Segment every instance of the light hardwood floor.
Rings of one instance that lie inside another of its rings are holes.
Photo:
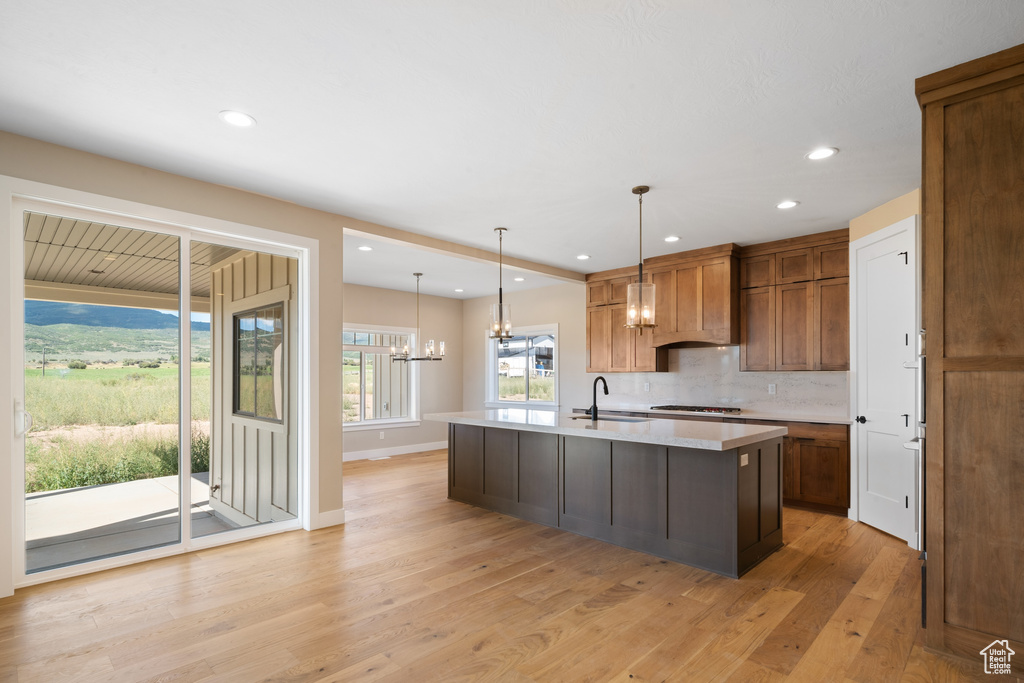
[[[448,500],[444,451],[345,464],[346,525],[310,533],[294,532],[24,589],[0,602],[0,681],[383,681],[407,683],[433,681],[831,681],[856,682],[985,680],[980,664],[926,653],[921,647],[918,555],[899,540],[843,518],[789,509],[785,511],[785,547],[738,581]]]

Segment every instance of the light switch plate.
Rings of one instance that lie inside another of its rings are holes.
[[[741,454],[740,455],[740,467],[748,465],[748,455],[747,453],[743,453]]]

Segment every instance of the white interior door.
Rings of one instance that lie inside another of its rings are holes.
[[[917,219],[916,215],[854,242],[851,246],[855,284],[855,369],[857,421],[854,425],[857,433],[859,520],[907,541],[914,548],[919,546],[918,531],[918,452],[903,448],[915,435],[916,340],[919,329],[918,240]]]

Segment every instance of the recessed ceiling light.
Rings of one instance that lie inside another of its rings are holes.
[[[805,155],[806,158],[812,160],[820,160],[829,158],[835,155],[840,151],[836,148],[828,147],[819,147]]]
[[[777,208],[782,209],[789,209],[798,206],[799,202],[792,200],[786,200],[777,204]]]
[[[460,288],[457,288],[453,290],[455,291],[453,292],[460,293],[464,292],[464,290]]]
[[[525,280],[525,278],[521,277],[516,277],[515,276],[514,281],[519,282],[521,282]]]
[[[669,236],[665,238],[664,239],[665,242],[674,242],[679,241],[680,237],[672,235],[674,236]]]
[[[239,127],[250,127],[256,125],[256,120],[251,116],[242,112],[230,110],[223,110],[219,115],[222,121],[231,125]]]
[[[581,254],[576,257],[579,260],[587,260],[591,257],[590,256],[585,254]]]
[[[109,255],[104,257],[105,262],[106,261],[113,261],[119,258],[115,255]]]
[[[358,247],[358,250],[366,252],[374,250],[373,249],[373,248],[369,246],[364,245]]]

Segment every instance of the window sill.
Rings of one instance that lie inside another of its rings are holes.
[[[343,423],[343,432],[350,431],[352,432],[398,428],[418,427],[420,424],[420,420],[404,419],[396,419],[394,420],[384,420],[368,422],[357,422]]]
[[[543,402],[531,402],[533,403],[509,401],[507,402],[495,401],[486,401],[484,407],[488,409],[494,409],[517,408],[533,410],[540,410],[556,412],[559,410],[559,405],[555,403]]]

